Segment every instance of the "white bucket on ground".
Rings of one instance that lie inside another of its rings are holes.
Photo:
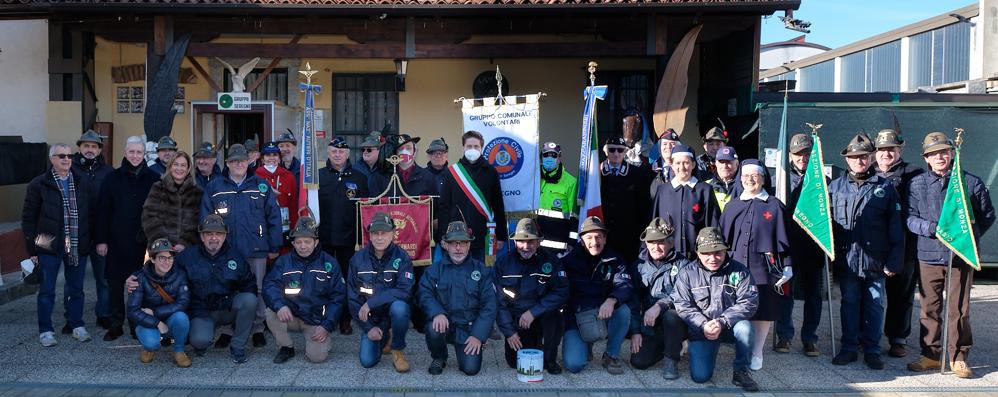
[[[543,371],[544,355],[543,351],[535,349],[522,349],[517,352],[517,379],[522,382],[539,382],[543,381]]]

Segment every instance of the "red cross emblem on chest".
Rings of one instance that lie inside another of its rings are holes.
[[[692,207],[693,212],[697,213],[700,211],[700,207],[699,203],[694,203]]]
[[[762,215],[765,220],[768,220],[766,221],[772,220],[773,216],[773,214],[769,211],[764,211]]]

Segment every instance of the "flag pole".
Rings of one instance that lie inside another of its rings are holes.
[[[944,284],[944,288],[942,296],[943,312],[942,320],[943,324],[941,343],[942,342],[940,358],[940,374],[944,374],[946,370],[949,359],[948,345],[949,311],[950,290],[951,280],[952,266],[954,258],[953,250],[949,250],[949,258],[947,265]],[[958,152],[962,143],[962,133],[965,131],[961,128],[955,128],[956,136],[955,143]],[[955,164],[951,164],[951,172],[957,168]],[[958,162],[959,156],[955,156]]]
[[[832,302],[832,289],[830,271],[830,264],[827,255],[824,255],[824,272],[828,304],[828,318],[831,347],[831,354],[834,358],[836,352],[835,331],[834,322]]]

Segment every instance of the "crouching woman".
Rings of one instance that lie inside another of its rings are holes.
[[[138,282],[138,288],[129,294],[127,304],[128,319],[136,325],[136,334],[142,346],[140,361],[144,363],[150,363],[161,346],[161,337],[168,336],[173,338],[173,358],[178,367],[190,367],[191,361],[184,351],[190,327],[190,320],[185,312],[190,300],[187,278],[182,269],[173,267],[175,252],[168,239],[162,238],[153,242],[149,251],[151,261],[146,263],[141,270],[134,274]]]

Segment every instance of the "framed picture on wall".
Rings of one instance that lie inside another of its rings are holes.
[[[142,100],[132,100],[131,103],[131,113],[143,113],[144,108],[144,104]]]
[[[119,113],[130,113],[130,101],[126,100],[119,100],[121,101],[117,101],[117,105],[116,112]],[[123,87],[126,88],[127,90],[127,87]]]
[[[130,87],[117,87],[116,90],[116,98],[120,100],[121,99],[129,99],[130,95]]]
[[[140,87],[131,87],[131,99],[143,99],[144,97],[144,87],[138,86]]]
[[[185,99],[185,87],[182,87],[178,86],[177,88],[177,92],[175,96],[175,99]]]

